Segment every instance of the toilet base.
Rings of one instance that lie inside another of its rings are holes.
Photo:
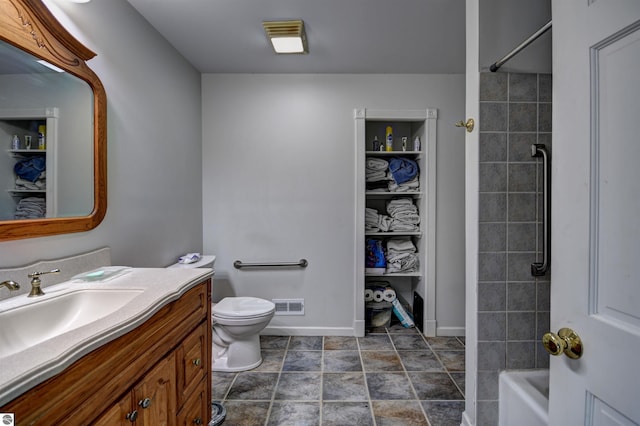
[[[262,362],[262,357],[255,363],[243,366],[229,367],[227,364],[227,357],[223,357],[213,361],[212,371],[223,372],[236,372],[249,370],[258,367]]]
[[[235,372],[249,370],[259,366],[262,362],[259,334],[248,336],[241,340],[235,340],[226,346],[218,345],[214,330],[212,362],[212,371],[227,372]]]

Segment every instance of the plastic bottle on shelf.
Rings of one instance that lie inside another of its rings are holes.
[[[41,150],[45,150],[46,148],[46,126],[44,125],[39,125],[38,128],[38,149]]]
[[[373,146],[372,147],[373,151],[379,151],[380,149],[380,143],[377,137],[378,136],[374,136],[374,139],[372,143]]]
[[[420,137],[418,136],[415,137],[413,144],[413,151],[420,151],[421,149],[421,144]]]
[[[12,150],[16,150],[20,149],[20,140],[18,135],[16,134],[14,134],[12,138],[11,148]]]
[[[386,151],[389,152],[393,151],[393,131],[391,126],[387,126],[386,129]]]

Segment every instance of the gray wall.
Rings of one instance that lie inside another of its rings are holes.
[[[205,74],[203,78],[203,172],[204,250],[217,255],[214,299],[231,294],[275,298],[302,297],[306,299],[306,316],[292,317],[276,316],[271,326],[291,327],[299,333],[352,334],[354,296],[354,277],[355,257],[364,253],[355,253],[355,183],[356,157],[354,108],[393,109],[438,108],[437,191],[437,326],[464,329],[464,133],[452,125],[464,112],[464,75],[227,75]],[[304,271],[236,271],[232,261],[295,261],[303,257],[309,260],[310,266]]]
[[[530,270],[531,262],[541,262],[542,238],[542,163],[530,154],[530,144],[542,143],[551,151],[551,75],[545,74],[483,73],[480,77],[480,134],[478,304],[477,426],[497,424],[498,408],[498,374],[503,369],[548,368],[549,357],[539,343],[543,333],[549,328],[549,295],[551,272],[541,277],[532,277]]]
[[[98,228],[89,232],[0,243],[0,266],[17,266],[41,259],[49,259],[91,250],[103,246],[111,246],[113,264],[140,266],[164,266],[173,262],[184,252],[202,250],[200,74],[190,65],[124,0],[108,0],[82,4],[46,2],[51,10],[72,34],[97,53],[97,57],[89,61],[89,65],[99,76],[105,86],[108,99],[108,210],[104,221]]]

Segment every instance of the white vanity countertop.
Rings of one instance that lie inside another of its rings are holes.
[[[43,288],[46,295],[28,299],[36,302],[70,290],[93,289],[141,289],[141,293],[119,309],[95,321],[64,333],[16,353],[0,358],[0,407],[38,384],[62,371],[83,356],[95,349],[125,334],[142,324],[168,303],[176,300],[196,285],[213,274],[213,270],[209,268],[192,269],[174,268],[132,268],[124,274],[104,281],[84,282],[73,280]],[[25,294],[1,302],[2,311],[24,303]],[[0,324],[0,334],[4,325]],[[48,327],[45,322],[41,327]]]

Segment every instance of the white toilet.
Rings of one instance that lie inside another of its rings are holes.
[[[253,297],[227,297],[212,306],[213,342],[213,371],[223,371],[232,372],[248,370],[259,366],[262,361],[259,334],[267,325],[275,313],[275,304],[270,301]]]
[[[232,372],[248,370],[259,366],[262,361],[259,334],[267,325],[275,313],[275,304],[270,301],[253,297],[225,297],[220,302],[212,304],[212,325],[213,371],[225,371]],[[213,268],[216,256],[203,256],[200,261],[190,264],[174,264],[169,267],[188,268],[204,267]]]

